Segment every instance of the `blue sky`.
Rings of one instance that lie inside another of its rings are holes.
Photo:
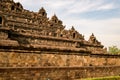
[[[98,40],[102,42],[102,44],[106,47],[114,45],[119,47],[120,49],[120,0],[13,0],[16,2],[21,2],[25,9],[36,12],[39,11],[40,8],[43,7],[45,8],[49,18],[53,15],[56,14],[60,20],[62,20],[64,25],[66,25],[66,29],[70,29],[72,25],[73,26],[74,26],[77,31],[78,31],[85,36],[85,39],[88,40],[89,36],[93,33],[94,33]]]

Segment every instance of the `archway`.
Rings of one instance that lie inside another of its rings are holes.
[[[73,33],[73,39],[77,36],[75,35],[77,34]]]
[[[45,12],[42,12],[42,16],[46,15],[45,14]]]
[[[11,10],[15,10],[15,7],[13,6],[12,5]]]
[[[2,24],[2,17],[0,17],[0,24]]]

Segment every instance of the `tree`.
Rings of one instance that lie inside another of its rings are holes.
[[[111,54],[120,54],[120,49],[117,48],[117,46],[111,46],[113,47],[109,47],[109,51],[107,51]]]

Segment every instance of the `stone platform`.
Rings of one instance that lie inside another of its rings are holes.
[[[82,67],[56,67],[52,66],[54,67],[50,66],[52,67],[6,67],[2,68],[1,66],[0,71],[0,80],[71,80],[83,78],[97,77],[112,76],[116,76],[120,75],[120,66],[98,66]]]

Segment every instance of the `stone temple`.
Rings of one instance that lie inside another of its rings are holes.
[[[66,30],[64,24],[63,26],[61,19],[60,21],[56,15],[52,15],[51,19],[48,18],[45,10],[43,7],[37,12],[31,12],[27,10],[24,9],[22,5],[18,2],[18,3],[13,2],[13,0],[1,0],[0,3],[0,44],[1,48],[5,49],[18,50],[24,49],[25,50],[40,50],[44,49],[48,50],[52,50],[67,51],[72,52],[72,51],[85,53],[88,52],[92,54],[101,54],[105,53],[105,49],[103,49],[103,45],[98,41],[94,35],[94,34],[91,35],[88,41],[85,40],[83,35],[81,34],[72,27],[70,30]]]
[[[56,15],[54,15],[49,19],[45,10],[43,7],[37,12],[32,12],[23,8],[23,6],[18,2],[16,3],[12,0],[0,0],[0,80],[71,80],[90,77],[98,77],[109,76],[120,75],[120,55],[115,55],[107,54],[107,52],[103,45],[98,41],[94,35],[94,34],[91,35],[88,41],[83,38],[85,37],[81,34],[73,27],[72,26],[70,30],[66,30],[61,20],[60,21]]]

